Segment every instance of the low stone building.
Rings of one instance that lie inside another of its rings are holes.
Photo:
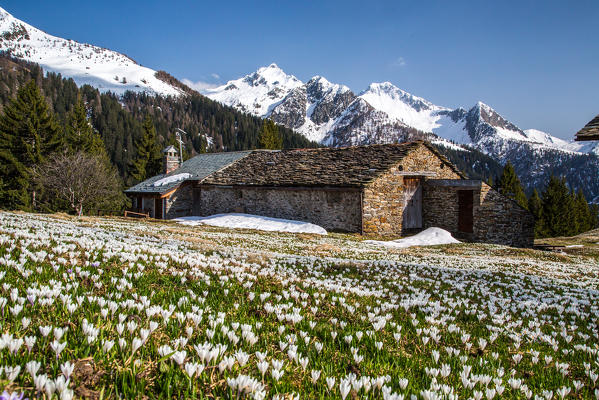
[[[203,154],[185,162],[176,170],[141,183],[126,192],[143,207],[145,198],[165,199],[161,211],[155,205],[153,216],[167,218],[184,215],[206,216],[215,214],[237,212],[306,221],[318,224],[328,230],[360,233],[368,236],[393,237],[416,232],[428,227],[436,226],[450,231],[454,236],[467,240],[519,246],[532,246],[534,231],[534,220],[528,212],[481,181],[468,179],[429,143],[419,141],[408,143],[349,147],[271,151],[263,150],[229,153]],[[166,180],[168,187],[161,188]]]
[[[132,210],[148,214],[151,218],[162,219],[168,219],[192,215],[194,204],[199,198],[194,197],[194,189],[198,182],[215,172],[250,154],[250,152],[209,153],[200,155],[187,160],[181,164],[174,148],[170,146],[163,151],[164,157],[164,173],[148,179],[126,190],[125,194],[132,200]]]

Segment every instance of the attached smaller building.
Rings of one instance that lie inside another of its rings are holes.
[[[252,153],[248,151],[220,153],[209,153],[196,156],[180,164],[176,150],[170,146],[163,151],[164,157],[164,173],[148,179],[126,190],[125,194],[132,199],[132,210],[147,213],[153,218],[160,219],[169,219],[192,215],[199,215],[199,209],[195,208],[198,214],[194,214],[194,204],[199,204],[199,193],[193,191],[197,183],[213,173]]]
[[[128,190],[127,194],[136,200],[136,204],[153,206],[153,217],[170,218],[186,215],[208,216],[213,214],[239,212],[311,222],[333,231],[355,232],[370,236],[396,237],[434,226],[445,229],[461,239],[523,247],[532,246],[534,237],[534,221],[532,215],[511,200],[506,198],[480,180],[469,180],[428,142],[417,141],[409,143],[348,147],[272,151],[258,150],[243,152],[203,154],[186,161],[180,168],[150,179]]]

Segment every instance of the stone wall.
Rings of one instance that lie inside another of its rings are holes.
[[[451,232],[454,237],[464,240],[507,245],[517,247],[531,247],[534,239],[534,221],[531,214],[484,183],[480,181],[463,180],[457,181],[437,181],[431,180],[424,186],[424,227],[438,227]],[[459,232],[458,225],[459,208],[458,197],[458,190],[472,190],[474,195],[473,210],[473,233]]]
[[[165,219],[169,219],[192,215],[193,205],[194,200],[192,183],[184,183],[172,194],[166,198],[165,211]]]
[[[243,187],[220,186],[202,185],[200,195],[201,202],[200,209],[200,215],[205,216],[216,214],[237,212],[310,222],[321,226],[328,230],[352,232],[360,232],[361,224],[360,191],[356,189],[324,188],[316,188]]]
[[[460,179],[461,177],[451,168],[449,164],[441,159],[434,153],[424,146],[419,146],[404,157],[400,163],[391,168],[364,188],[363,201],[363,233],[367,235],[386,236],[396,236],[405,233],[402,226],[403,218],[403,211],[405,203],[403,188],[403,178],[411,176],[422,176],[422,185],[428,179]],[[423,225],[425,222],[424,212],[426,201],[423,195]]]
[[[488,243],[502,244],[517,247],[532,247],[534,243],[534,217],[526,210],[521,207],[513,201],[503,196],[498,192],[487,185],[483,183],[480,192],[480,202],[478,206],[474,208],[474,237],[476,241]]]
[[[431,185],[427,183],[424,187],[423,196],[423,223],[425,228],[432,227],[438,227],[451,232],[454,236],[458,229],[458,195],[455,187]]]

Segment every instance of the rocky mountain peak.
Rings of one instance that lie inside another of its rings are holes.
[[[326,98],[333,100],[334,97],[347,92],[352,92],[347,86],[336,84],[329,82],[326,78],[319,76],[315,76],[308,81],[305,86],[308,97],[310,101],[317,101],[322,100]]]
[[[488,105],[480,101],[478,101],[476,105],[472,108],[470,113],[472,117],[477,118],[479,122],[486,123],[495,128],[500,128],[512,132],[512,139],[523,140],[527,140],[527,138],[523,131],[518,127],[506,119]],[[491,134],[495,134],[498,132],[494,132]],[[500,134],[506,132],[499,132]]]

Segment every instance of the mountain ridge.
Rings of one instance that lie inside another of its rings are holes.
[[[588,182],[588,175],[599,175],[599,143],[567,142],[548,133],[533,129],[523,130],[481,100],[471,107],[454,109],[438,105],[403,90],[388,82],[374,82],[357,95],[345,85],[330,82],[319,74],[304,83],[292,75],[287,75],[276,63],[238,79],[230,81],[223,85],[203,92],[209,98],[274,121],[295,130],[310,139],[328,146],[345,146],[394,142],[422,138],[430,140],[441,146],[456,149],[456,145],[466,151],[474,148],[504,164],[510,160],[528,188],[541,187],[551,174],[566,175],[572,188],[583,188],[589,197],[599,202],[599,182]],[[323,83],[320,92],[332,93],[334,88],[344,88],[340,96],[309,96],[315,81]],[[250,79],[253,84],[249,90],[234,83]],[[265,70],[272,75],[276,70],[277,81],[261,76]],[[315,118],[315,109],[327,110],[324,118]],[[254,93],[269,93],[277,96],[255,96]],[[260,88],[261,82],[270,82],[267,88]],[[571,171],[572,166],[579,166],[580,171]],[[294,85],[278,84],[291,81]]]
[[[421,131],[433,133],[442,138],[462,144],[472,144],[461,134],[459,127],[451,127],[454,131],[454,135],[446,135],[443,128],[449,121],[441,121],[446,117],[451,117],[454,124],[458,122],[456,115],[463,117],[464,113],[473,112],[496,128],[502,128],[497,134],[504,138],[548,146],[556,149],[584,153],[594,152],[599,155],[599,146],[590,146],[574,142],[567,142],[548,133],[533,129],[523,130],[505,118],[490,106],[480,101],[472,107],[465,108],[461,107],[454,109],[438,105],[401,89],[389,82],[374,82],[356,96],[348,86],[329,82],[325,77],[317,75],[308,80],[305,84],[293,75],[288,75],[277,65],[273,63],[241,78],[230,81],[218,87],[201,91],[204,95],[215,100],[261,117],[269,117],[280,107],[285,104],[285,99],[292,91],[304,86],[308,87],[314,80],[324,80],[328,85],[343,88],[345,92],[351,93],[352,100],[362,98],[372,106],[375,110],[385,112],[390,118]],[[270,96],[262,99],[252,95],[261,81],[265,81],[262,76],[263,72],[275,70],[279,78],[268,87]],[[250,80],[254,83],[252,90],[245,92],[235,83]],[[278,84],[282,79],[293,80],[293,86]],[[311,119],[310,107],[306,107],[305,117]],[[293,127],[303,133],[300,123]],[[475,136],[469,140],[475,142],[482,137]],[[281,119],[283,113],[279,111],[274,114]],[[352,102],[345,101],[346,108]],[[335,116],[340,116],[340,110]],[[222,95],[225,90],[227,95]],[[322,139],[327,135],[321,135]]]

